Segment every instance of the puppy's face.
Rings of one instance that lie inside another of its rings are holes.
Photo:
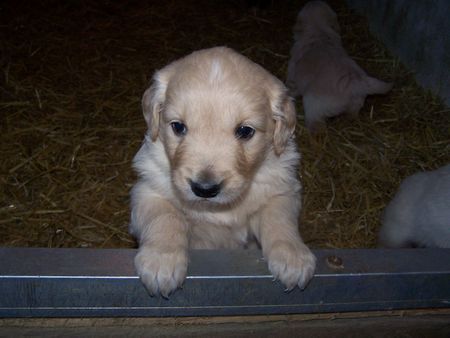
[[[144,114],[149,125],[152,141],[160,139],[163,144],[170,163],[173,186],[181,200],[190,203],[229,205],[243,197],[251,184],[254,174],[258,170],[269,151],[281,153],[287,140],[292,134],[295,124],[295,112],[292,102],[286,95],[284,86],[270,74],[244,57],[226,48],[215,48],[194,53],[175,62],[155,74],[153,86],[146,91],[143,98]]]
[[[328,33],[334,32],[336,33],[340,33],[340,28],[336,14],[329,5],[322,1],[310,1],[305,5],[299,13],[297,17],[297,21],[295,26],[294,31],[298,33],[302,33],[307,27],[310,29],[323,30]]]

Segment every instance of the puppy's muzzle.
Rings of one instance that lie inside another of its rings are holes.
[[[221,183],[217,184],[216,182],[206,181],[198,181],[198,182],[190,180],[190,184],[192,192],[197,196],[199,197],[206,198],[212,198],[218,195],[221,189]]]

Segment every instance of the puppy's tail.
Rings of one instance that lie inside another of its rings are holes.
[[[365,95],[384,94],[385,94],[391,90],[393,85],[392,83],[387,83],[385,82],[369,76],[367,76],[363,81],[361,88]]]

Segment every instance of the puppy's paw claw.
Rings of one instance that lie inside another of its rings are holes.
[[[161,250],[150,248],[144,248],[139,250],[135,258],[135,268],[150,296],[155,296],[160,294],[164,298],[168,299],[171,293],[181,286],[185,278],[187,271],[187,253],[183,250],[178,250],[170,252],[162,252]]]
[[[307,246],[302,243],[299,244],[295,244],[287,242],[279,242],[273,247],[271,249],[268,256],[269,269],[276,279],[279,279],[286,287],[285,292],[290,292],[297,286],[303,290],[307,285],[314,273],[316,262],[315,256],[312,253]]]

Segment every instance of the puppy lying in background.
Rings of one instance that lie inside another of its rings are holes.
[[[143,112],[148,128],[144,142],[134,159],[134,166],[140,177],[131,193],[131,218],[130,231],[139,241],[139,249],[134,263],[142,282],[152,295],[160,294],[166,297],[183,283],[188,265],[188,249],[245,248],[255,239],[261,247],[271,273],[289,289],[296,287],[304,288],[315,270],[315,257],[301,239],[298,229],[298,219],[301,202],[301,185],[297,178],[298,154],[293,134],[296,122],[295,108],[286,88],[281,82],[258,65],[225,46],[195,52],[170,64],[155,73],[151,87],[146,90],[142,100]]]
[[[336,116],[342,113],[347,113],[356,117],[363,104],[367,95],[376,94],[383,94],[389,91],[393,85],[381,81],[369,76],[348,56],[341,43],[340,30],[336,14],[327,4],[321,1],[311,1],[304,6],[297,16],[297,20],[294,30],[294,45],[291,51],[291,56],[288,67],[287,85],[292,96],[303,96],[303,103],[306,127],[313,132],[325,123],[326,118]]]
[[[411,247],[433,247],[450,248],[450,164],[434,171],[417,173],[405,179],[402,183],[396,195],[386,208],[383,215],[383,224],[379,234],[379,242],[380,246],[392,248]]]

